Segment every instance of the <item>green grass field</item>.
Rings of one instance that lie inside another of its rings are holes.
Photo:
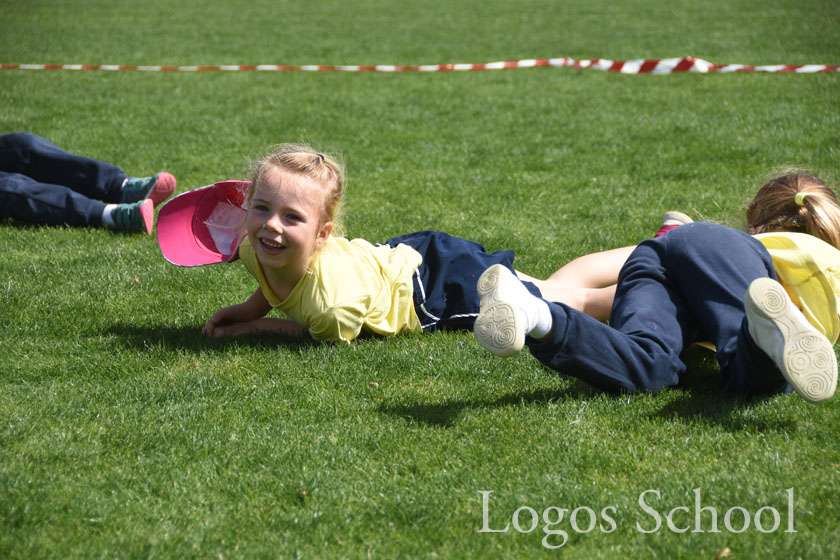
[[[747,399],[720,394],[711,356],[691,350],[685,384],[657,395],[607,396],[540,366],[527,352],[506,361],[489,356],[467,332],[365,340],[342,346],[297,343],[266,337],[206,341],[198,331],[216,308],[243,300],[256,286],[239,264],[181,270],[164,262],[153,237],[3,222],[0,229],[0,552],[2,558],[840,558],[840,399],[812,407],[796,396]],[[245,174],[250,161],[276,142],[301,141],[341,153],[348,165],[347,234],[376,241],[417,229],[438,229],[517,253],[517,269],[544,277],[575,256],[650,238],[669,208],[737,227],[742,207],[767,173],[782,165],[805,165],[838,185],[840,153],[840,75],[742,74],[628,76],[591,70],[534,69],[467,73],[405,74],[0,71],[0,133],[26,129],[72,151],[114,163],[135,176],[167,170],[178,176],[179,192]],[[0,2],[0,63],[169,64],[428,64],[558,57],[628,59],[694,56],[717,63],[770,64],[840,64],[840,7],[835,0],[627,1],[464,0],[374,1],[108,1]],[[695,504],[717,509],[717,533],[707,509],[696,527]]]

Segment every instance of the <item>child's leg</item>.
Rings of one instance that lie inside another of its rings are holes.
[[[109,204],[91,199],[64,186],[39,183],[29,177],[19,174],[0,172],[0,219],[10,218],[29,223],[54,226],[63,225],[78,227],[96,227],[104,225],[114,230],[129,233],[152,233],[154,218],[154,203],[149,199],[127,204]]]
[[[744,297],[751,283],[758,278],[777,278],[771,257],[761,243],[745,233],[715,224],[693,222],[670,231],[667,235],[649,242],[664,246],[668,258],[664,263],[667,269],[669,281],[683,294],[697,325],[699,339],[711,341],[715,345],[721,372],[721,386],[728,391],[752,393],[785,391],[789,389],[782,374],[771,359],[755,345],[748,333]],[[618,304],[612,318],[618,313]]]
[[[698,336],[716,343],[722,374],[722,386],[731,390],[748,392],[785,390],[784,379],[768,357],[746,335],[743,296],[753,279],[775,276],[769,254],[757,241],[743,233],[710,223],[682,227],[663,237],[642,243],[628,259],[619,279],[610,327],[563,305],[551,305],[553,328],[547,337],[539,340],[529,339],[527,343],[533,355],[548,367],[579,378],[599,388],[653,391],[676,384],[685,367],[679,356],[684,346]]]
[[[102,223],[102,217],[106,204],[97,200],[91,199],[64,186],[39,183],[24,175],[0,172],[0,218],[10,218],[30,223],[49,225],[67,225],[81,227],[99,227]]]
[[[89,198],[105,202],[120,203],[123,184],[127,178],[123,171],[113,165],[69,153],[34,134],[21,132],[0,135],[0,171],[25,175],[40,183],[64,186]]]
[[[545,365],[562,373],[574,376],[602,390],[654,391],[676,384],[685,367],[678,355],[695,328],[683,298],[666,279],[661,260],[661,247],[642,244],[632,253],[625,268],[634,272],[633,290],[616,293],[616,305],[623,298],[626,308],[636,310],[636,315],[626,318],[629,328],[625,331],[607,325],[564,304],[548,304],[552,325],[547,335],[540,337],[538,333],[526,330],[529,338],[525,340],[533,355]],[[477,339],[494,354],[505,356],[517,349],[520,333],[506,334],[514,327],[531,329],[534,322],[528,318],[534,314],[534,305],[521,292],[513,297],[507,296],[514,290],[498,290],[487,298],[492,304],[483,306],[475,327]]]
[[[597,388],[604,390],[656,391],[676,384],[685,368],[679,354],[692,335],[694,324],[683,297],[665,277],[661,251],[642,243],[631,255],[625,268],[631,271],[629,279],[633,289],[623,289],[619,282],[615,306],[635,312],[622,315],[609,326],[562,304],[550,304],[554,327],[548,336],[539,340],[530,339],[526,342],[532,354],[545,365],[562,373],[576,377]]]
[[[440,329],[472,329],[480,310],[480,300],[477,288],[477,281],[483,272],[494,265],[499,264],[512,271],[514,256],[513,251],[499,251],[489,254],[480,244],[436,231],[421,231],[389,239],[385,244],[394,247],[401,243],[412,247],[422,255],[423,261],[416,274],[414,299],[415,309],[425,332]],[[526,284],[528,290],[535,294],[539,291],[535,286]]]

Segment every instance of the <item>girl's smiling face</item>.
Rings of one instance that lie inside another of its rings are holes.
[[[288,172],[275,166],[266,170],[254,188],[246,219],[246,229],[249,240],[265,273],[274,275],[277,279],[294,284],[304,274],[313,256],[328,238],[333,228],[332,222],[322,223],[325,189],[317,182],[301,174]]]

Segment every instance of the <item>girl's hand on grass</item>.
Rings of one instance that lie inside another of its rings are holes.
[[[222,308],[214,313],[202,329],[202,335],[209,337],[218,337],[233,334],[243,334],[248,331],[244,325],[248,324],[265,316],[272,309],[259,288],[249,299],[242,303]],[[244,324],[238,326],[235,324]]]
[[[219,325],[211,325],[212,319],[201,332],[206,336],[216,338],[228,336],[236,336],[258,331],[258,326],[253,321],[239,322],[230,322]]]
[[[223,336],[223,329],[220,325],[228,322],[225,318],[225,311],[229,308],[223,308],[216,312],[203,327],[201,333],[207,337],[214,337]]]
[[[243,332],[241,327],[236,329],[232,328],[237,325],[247,325],[254,317],[249,313],[245,304],[239,304],[220,309],[214,313],[202,329],[202,335],[209,337],[218,337],[230,334],[235,330],[239,335]]]
[[[308,334],[308,330],[304,327],[293,321],[287,319],[269,318],[260,318],[248,321],[231,321],[214,323],[214,318],[227,308],[225,308],[216,313],[205,326],[202,332],[205,336],[212,337],[235,336],[252,333],[261,332],[269,332],[294,337],[302,337]]]

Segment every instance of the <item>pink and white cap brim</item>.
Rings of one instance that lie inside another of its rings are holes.
[[[189,267],[232,261],[238,259],[238,246],[244,234],[245,202],[249,181],[233,181],[220,182],[180,194],[162,206],[158,214],[157,233],[159,247],[166,260],[175,265]]]

